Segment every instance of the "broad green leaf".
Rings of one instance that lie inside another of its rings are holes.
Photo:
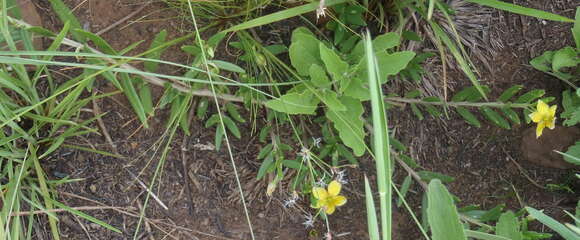
[[[542,97],[545,93],[545,90],[541,89],[534,89],[536,90],[532,90],[520,96],[515,102],[516,103],[529,103],[533,101],[538,98]]]
[[[331,75],[335,81],[337,81],[345,77],[348,69],[348,64],[341,59],[339,55],[337,55],[335,51],[326,47],[321,41],[319,44],[320,56],[327,70]]]
[[[157,34],[153,40],[149,48],[149,50],[156,48],[164,43],[166,39],[167,34],[167,30],[163,30]],[[157,62],[146,61],[145,63],[144,61],[144,66],[147,71],[154,72],[157,70],[159,63]],[[156,59],[160,59],[162,53],[164,49],[158,49],[156,50],[151,52],[146,55],[147,58]]]
[[[411,175],[407,175],[401,185],[400,192],[401,196],[397,201],[397,207],[399,207],[401,206],[403,201],[402,201],[405,197],[413,182]]]
[[[304,166],[300,161],[294,160],[283,160],[282,163],[283,166],[294,169],[299,170],[303,168],[304,168]]]
[[[235,120],[238,122],[243,123],[247,121],[242,117],[234,103],[227,103],[225,106],[229,116],[230,116]]]
[[[541,55],[539,56],[534,58],[530,61],[530,65],[538,70],[545,72],[549,72],[552,68],[552,62],[554,55],[555,51],[546,51]]]
[[[505,207],[505,204],[500,204],[489,210],[485,211],[485,213],[480,216],[479,220],[483,222],[493,221],[497,221],[501,215],[502,212]]]
[[[576,165],[580,165],[580,161],[577,159],[580,159],[580,140],[573,145],[569,147],[564,155],[564,160],[566,160],[566,161]]]
[[[215,136],[214,141],[215,146],[218,151],[221,149],[221,145],[223,141],[224,133],[224,129],[220,126],[222,125],[218,125],[216,128]]]
[[[359,78],[355,77],[353,78],[349,78],[344,81],[342,81],[346,83],[344,87],[343,88],[341,84],[341,90],[343,91],[344,95],[358,99],[362,101],[366,101],[370,100],[370,97],[368,93],[369,89],[365,87],[364,82]]]
[[[345,145],[351,148],[356,156],[361,156],[364,154],[366,147],[364,140],[365,135],[364,128],[364,123],[361,118],[364,111],[362,104],[359,100],[344,96],[338,99],[346,107],[347,111],[327,111],[326,115],[334,124],[335,129],[339,132],[339,136]]]
[[[503,92],[498,99],[498,101],[503,102],[507,102],[511,98],[518,92],[523,88],[523,85],[514,85]]]
[[[508,107],[504,108],[501,108],[501,110],[506,117],[514,123],[519,125],[521,122],[521,121],[517,112],[510,108],[506,108]]]
[[[500,217],[496,225],[495,231],[497,235],[505,237],[511,240],[522,240],[523,237],[520,228],[520,224],[517,218],[513,212],[512,211],[508,211],[508,212],[503,213]]]
[[[349,163],[354,165],[358,165],[358,161],[357,160],[354,156],[344,145],[340,144],[336,144],[335,150],[339,153],[339,155],[347,159]]]
[[[481,127],[481,124],[475,115],[473,115],[470,111],[465,108],[461,107],[457,107],[456,110],[466,121],[467,122],[472,125],[479,128]]]
[[[265,158],[260,167],[257,174],[257,177],[256,177],[258,180],[263,178],[265,174],[272,170],[273,169],[274,161],[273,156],[270,154]]]
[[[376,56],[379,68],[379,72],[381,76],[381,84],[387,83],[387,77],[398,74],[402,70],[406,68],[408,64],[413,58],[415,55],[415,53],[411,51],[403,51],[390,54],[385,52],[383,53],[377,53]]]
[[[290,93],[282,96],[278,99],[271,100],[266,102],[265,105],[270,108],[277,111],[286,113],[291,114],[315,114],[316,109],[320,99],[315,98],[308,90],[303,93]]]
[[[417,104],[413,103],[412,103],[410,105],[412,111],[420,121],[424,119],[424,117],[422,113],[418,107]]]
[[[580,236],[569,229],[562,224],[557,221],[549,216],[531,207],[525,207],[525,208],[531,216],[539,221],[548,227],[556,232],[565,239],[568,240],[576,240],[580,239]]]
[[[241,73],[246,73],[246,71],[244,69],[237,65],[229,62],[218,60],[211,60],[207,62],[210,64],[212,64],[219,68],[219,69],[232,72]]]
[[[236,124],[231,118],[225,115],[223,115],[222,118],[225,126],[236,138],[240,139],[241,137],[241,133]]]
[[[139,97],[141,100],[144,110],[146,114],[152,115],[154,110],[153,105],[153,100],[150,86],[146,83],[143,83],[139,90]]]
[[[580,107],[578,107],[573,111],[572,111],[568,119],[565,120],[564,123],[565,126],[573,126],[580,122]]]
[[[332,111],[345,111],[347,110],[345,106],[341,103],[337,96],[336,92],[328,90],[321,92],[321,99],[324,104]]]
[[[331,85],[331,83],[327,75],[326,76],[326,71],[320,66],[316,64],[314,64],[310,66],[309,72],[311,80],[313,84],[314,85],[319,88],[329,88]]]
[[[305,76],[309,75],[310,66],[313,64],[323,66],[323,64],[320,55],[320,51],[319,47],[320,41],[311,35],[294,31],[293,36],[296,40],[291,43],[289,50],[289,54],[290,60],[292,65],[300,75]]]
[[[284,45],[280,44],[273,44],[275,45],[270,45],[263,47],[273,55],[277,55],[283,53],[288,52],[288,47]]]
[[[400,36],[397,34],[393,32],[388,32],[388,33],[381,35],[377,37],[373,40],[373,49],[376,53],[385,51],[392,48],[396,47],[400,45]]]
[[[403,154],[400,155],[402,161],[406,163],[407,165],[413,169],[415,169],[419,166],[415,160],[411,157],[407,155]]]
[[[488,107],[482,107],[480,109],[483,115],[489,120],[496,125],[505,129],[511,129],[511,128],[508,121],[506,120],[498,113],[494,110]]]
[[[462,225],[459,219],[458,213],[451,196],[440,180],[435,179],[429,182],[427,196],[428,194],[428,207],[427,212],[433,240],[465,240],[467,239]]]
[[[373,46],[373,50],[377,53],[385,52],[387,50],[396,47],[400,45],[400,36],[394,32],[390,32],[376,37],[372,42]],[[359,41],[354,48],[347,58],[351,61],[357,62],[361,60],[365,53],[364,45],[364,41]]]
[[[555,14],[543,11],[525,7],[520,6],[505,2],[496,0],[465,0],[468,2],[476,3],[482,5],[495,8],[506,11],[522,15],[534,17],[542,19],[555,21],[566,22],[574,22],[574,20]]]
[[[267,155],[271,153],[273,149],[273,144],[269,143],[271,144],[268,144],[261,149],[257,157],[257,159],[264,159]]]
[[[435,179],[437,179],[444,183],[449,183],[455,181],[455,178],[450,176],[435,172],[427,171],[418,171],[417,173],[423,181],[429,182]]]
[[[552,70],[555,72],[559,72],[561,68],[570,67],[574,67],[580,63],[579,56],[579,55],[574,48],[568,46],[568,47],[563,48],[555,52],[552,61]]]

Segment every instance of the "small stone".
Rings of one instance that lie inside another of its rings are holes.
[[[557,126],[552,130],[545,128],[542,135],[536,139],[535,126],[524,131],[521,146],[522,155],[529,162],[540,166],[552,168],[567,169],[575,168],[575,166],[565,161],[562,155],[554,151],[566,152],[568,148],[576,142],[580,137],[580,129],[576,127],[565,127]]]
[[[92,184],[89,186],[89,188],[92,193],[96,193],[97,192],[97,188],[96,185]]]

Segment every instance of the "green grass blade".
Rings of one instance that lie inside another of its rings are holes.
[[[293,17],[316,10],[319,6],[319,1],[306,4],[296,7],[288,9],[247,21],[229,28],[224,31],[225,32],[238,31],[242,30],[256,27],[268,24],[286,19]],[[350,0],[326,0],[325,5],[330,6],[342,3],[349,1]]]
[[[544,214],[544,213],[535,209],[531,207],[527,207],[525,208],[531,216],[539,221],[548,227],[556,232],[565,239],[568,240],[576,240],[580,239],[580,235],[577,234],[565,226],[549,216]]]
[[[61,21],[65,23],[68,22],[71,24],[71,28],[74,29],[82,29],[82,27],[80,23],[69,8],[64,3],[63,1],[59,0],[49,0],[51,6],[61,20]],[[72,34],[75,39],[79,41],[84,42],[85,38],[80,34],[73,31]]]
[[[386,115],[383,98],[384,98],[380,83],[379,72],[371,40],[370,33],[367,32],[365,40],[365,47],[368,76],[369,88],[371,99],[373,126],[373,134],[374,154],[376,163],[378,183],[380,203],[381,221],[382,236],[383,240],[390,240],[392,236],[392,201],[391,176],[392,172],[391,168],[390,149]]]
[[[227,147],[228,153],[236,181],[245,216],[248,226],[250,234],[252,240],[256,239],[254,233],[253,227],[248,208],[246,202],[237,167],[234,158],[232,149],[230,143],[223,117],[217,97],[216,91],[216,87],[213,82],[212,75],[210,72],[209,63],[205,50],[201,50],[201,59],[206,71],[207,77],[210,82],[211,90],[213,94],[213,98],[218,115],[220,119],[220,127],[224,134],[224,139]],[[202,46],[202,40],[193,9],[192,4],[189,0],[188,2],[188,6],[190,14],[193,20],[193,24],[195,29],[195,35],[197,43]]]
[[[44,201],[46,209],[53,209],[52,201],[46,178],[44,171],[41,166],[40,162],[36,155],[36,148],[29,143],[30,155],[30,160],[33,161],[35,171],[37,175],[37,178]],[[60,240],[60,236],[58,227],[56,219],[52,218],[48,218],[50,228],[54,240]]]
[[[580,52],[580,7],[577,7],[576,12],[574,25],[572,29],[573,37],[574,38],[577,50],[579,50]]]
[[[71,213],[87,220],[91,222],[99,225],[105,228],[118,233],[122,233],[120,230],[110,225],[105,222],[86,214],[78,210],[72,208],[61,203],[57,201],[52,200],[52,203],[56,206],[65,210]]]
[[[368,179],[365,175],[365,197],[366,201],[367,219],[369,238],[371,240],[380,240],[379,234],[379,230],[374,201],[372,191],[369,184]]]
[[[465,233],[467,237],[478,239],[487,240],[514,240],[506,237],[500,236],[499,236],[482,232],[475,231],[471,230],[465,230]]]
[[[484,90],[480,84],[476,76],[471,67],[461,53],[457,46],[441,28],[438,24],[432,21],[428,21],[435,34],[448,48],[456,60],[462,70],[466,75],[474,86],[487,101],[487,96]]]
[[[495,8],[502,10],[507,11],[518,14],[523,15],[534,17],[542,19],[563,22],[573,22],[575,21],[566,17],[551,13],[535,9],[529,8],[524,7],[496,0],[465,0],[468,2],[476,3],[482,5]]]
[[[465,240],[467,239],[462,225],[459,219],[459,216],[450,194],[439,179],[434,179],[429,183],[427,195],[428,195],[428,206],[427,213],[432,233],[432,240]]]

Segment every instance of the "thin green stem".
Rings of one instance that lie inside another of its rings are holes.
[[[456,107],[487,107],[502,108],[506,107],[513,108],[528,108],[533,104],[525,103],[514,103],[492,102],[432,102],[426,101],[419,99],[413,99],[397,97],[387,97],[383,99],[388,103],[397,104],[403,103],[408,104],[414,103],[415,104],[434,105]]]
[[[227,147],[228,153],[232,166],[235,176],[237,185],[240,195],[240,199],[243,206],[246,219],[249,229],[252,240],[254,240],[255,236],[253,230],[252,223],[250,218],[249,211],[246,204],[244,195],[243,190],[235,161],[233,157],[233,153],[231,147],[229,139],[223,119],[218,100],[216,93],[216,89],[214,85],[208,62],[205,51],[202,50],[201,52],[203,63],[204,64],[208,79],[210,82],[211,90],[213,94],[214,101],[218,115],[220,119],[220,123],[222,130],[224,134],[224,138]],[[188,0],[188,5],[190,13],[192,17],[193,23],[195,30],[195,37],[198,42],[202,47],[202,40],[200,34],[195,16],[193,10],[192,3]]]

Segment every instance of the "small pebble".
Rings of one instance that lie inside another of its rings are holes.
[[[96,185],[92,184],[89,186],[89,188],[92,193],[96,193],[97,192],[97,188]]]

